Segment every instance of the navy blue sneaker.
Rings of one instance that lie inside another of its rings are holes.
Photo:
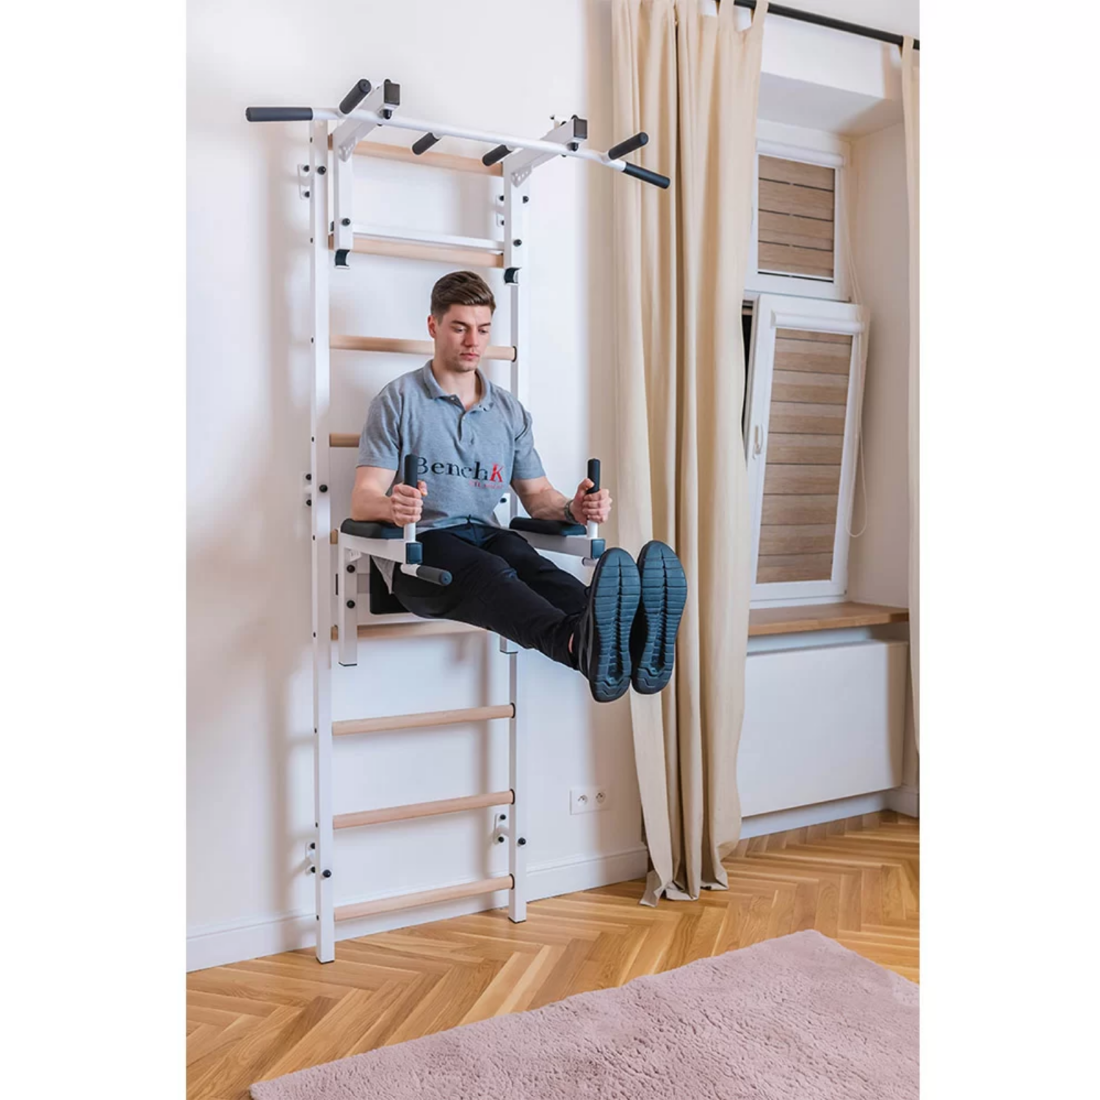
[[[685,572],[675,552],[663,542],[651,541],[642,548],[637,564],[641,587],[640,605],[631,633],[632,687],[641,694],[653,694],[662,690],[670,681],[674,667],[676,639],[686,601],[687,585]]]
[[[637,565],[631,556],[622,549],[610,548],[599,558],[589,588],[587,605],[577,624],[574,639],[576,666],[588,679],[593,698],[598,702],[611,702],[621,697],[630,686],[632,672],[630,638],[639,605],[641,584]]]

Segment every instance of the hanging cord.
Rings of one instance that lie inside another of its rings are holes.
[[[845,196],[844,227],[844,248],[852,302],[862,306],[862,296],[856,270],[853,242],[853,229],[858,203],[860,182],[853,148],[849,157],[844,184]],[[868,523],[866,480],[862,439],[862,421],[866,401],[861,399],[859,416],[857,422],[857,483],[861,481],[864,509],[864,521],[860,532],[851,531],[851,514],[846,519],[846,529],[850,538],[858,538],[866,531]],[[866,391],[866,371],[869,329],[868,324],[861,335],[859,364],[864,398]]]

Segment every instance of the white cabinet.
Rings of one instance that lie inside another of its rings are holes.
[[[738,755],[738,785],[744,817],[894,788],[901,785],[906,693],[908,642],[897,640],[869,640],[848,644],[836,644],[750,653],[746,664],[746,705]]]
[[[755,302],[749,363],[745,434],[753,531],[752,600],[754,606],[843,596],[847,589],[848,536],[857,457],[868,317],[865,307],[839,302],[763,294]]]

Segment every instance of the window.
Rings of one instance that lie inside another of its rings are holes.
[[[747,412],[746,444],[753,524],[752,599],[756,605],[844,595],[847,588],[848,525],[854,479],[858,427],[862,397],[861,346],[868,316],[862,306],[762,294],[755,303]]]
[[[762,139],[757,142],[756,173],[754,183],[753,216],[746,287],[749,296],[766,293],[845,300],[848,294],[844,244],[845,234],[843,191],[848,145],[831,135],[813,134],[814,146],[795,145]],[[759,123],[761,134],[769,132],[763,122]]]

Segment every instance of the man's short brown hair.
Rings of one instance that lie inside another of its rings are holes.
[[[495,312],[495,300],[491,290],[485,281],[476,273],[469,271],[457,271],[449,274],[438,280],[433,288],[431,296],[431,313],[440,321],[452,305],[473,306],[488,306],[491,312]]]

